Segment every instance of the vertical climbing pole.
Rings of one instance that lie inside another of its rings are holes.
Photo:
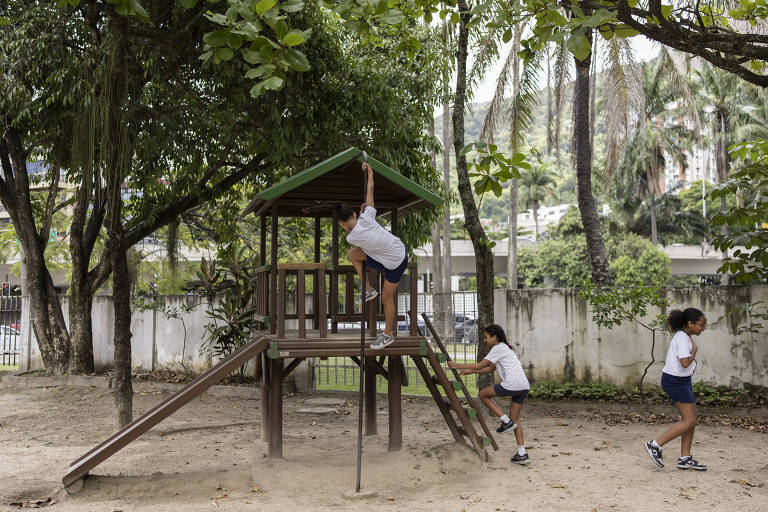
[[[359,395],[358,433],[357,452],[357,466],[355,492],[360,493],[361,477],[361,465],[363,418],[364,384],[365,370],[366,365],[364,356],[365,348],[365,289],[366,269],[365,260],[363,262],[361,277],[361,315],[360,338],[360,364]],[[367,172],[363,169],[363,202],[365,202],[367,191]],[[367,162],[367,154],[364,150],[363,154],[364,162]]]

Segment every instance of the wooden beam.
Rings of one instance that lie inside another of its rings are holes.
[[[375,363],[370,360],[374,359],[370,357],[365,357],[365,372],[364,379],[365,383],[364,387],[365,415],[365,435],[377,435],[376,387],[376,374]]]
[[[304,270],[298,270],[297,281],[297,292],[296,299],[298,320],[299,326],[298,324],[299,337],[306,338],[306,314],[305,310],[306,306],[305,279],[306,275]]]
[[[302,361],[306,360],[303,358],[295,358],[288,364],[284,370],[283,369],[282,375],[283,381]]]
[[[278,270],[293,271],[314,271],[325,268],[325,263],[312,263],[309,262],[305,263],[278,263]]]
[[[389,373],[384,367],[380,361],[375,360],[375,366],[377,373],[387,380],[389,379]],[[358,356],[350,356],[350,359],[354,361],[360,368],[360,360]]]
[[[402,447],[402,412],[401,379],[404,368],[400,356],[390,356],[388,359],[388,370],[390,378],[388,382],[389,434],[388,451],[399,451]]]
[[[330,311],[332,319],[332,323],[331,327],[334,334],[338,332],[338,322],[334,319],[338,309],[338,279],[339,275],[336,270],[339,260],[339,226],[336,215],[335,209],[332,218],[331,268],[330,291]]]
[[[318,313],[319,307],[319,278],[317,273],[313,273],[313,305],[312,309],[313,323],[313,329],[319,329],[319,317]],[[314,225],[314,240],[315,244],[314,249],[314,263],[320,263],[321,259],[321,218],[316,215]]]
[[[318,308],[316,316],[318,319],[320,335],[321,339],[327,337],[328,324],[327,320],[326,277],[326,271],[324,266],[317,270],[318,283],[318,287],[316,292],[318,296]]]
[[[271,359],[270,364],[271,368],[269,396],[269,412],[268,451],[269,458],[282,458],[282,387],[283,359]]]
[[[269,356],[275,358],[296,358],[319,357],[349,357],[355,355],[359,355],[359,346],[357,349],[351,348],[330,348],[326,349],[304,348],[281,348],[276,351],[270,351]],[[367,348],[364,352],[364,357],[376,357],[380,355],[393,356],[405,356],[418,355],[421,350],[417,347],[396,347],[390,346],[385,348],[375,350]]]
[[[270,281],[269,285],[270,295],[270,305],[268,314],[272,317],[269,326],[270,334],[275,334],[277,326],[277,280],[278,246],[278,201],[272,202],[271,219],[271,229],[270,250],[271,254],[270,263]]]
[[[417,322],[416,322],[418,306],[418,294],[417,290],[418,280],[417,267],[409,265],[410,287],[410,316],[412,320],[410,324],[410,335],[413,336],[417,335]]]
[[[277,313],[277,338],[285,338],[285,321],[286,299],[286,271],[283,269],[278,269],[278,282]]]
[[[254,212],[254,215],[257,217],[263,215],[273,207],[273,203],[277,201],[274,200],[269,200],[264,203],[259,209]]]
[[[266,265],[267,255],[266,251],[267,221],[267,214],[263,214],[259,217],[260,221],[260,247],[259,260],[262,267]]]
[[[269,403],[270,394],[269,392],[271,380],[271,366],[270,361],[264,352],[260,355],[262,370],[261,401],[261,441],[268,444],[269,434]]]

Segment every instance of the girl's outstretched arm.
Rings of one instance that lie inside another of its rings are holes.
[[[483,359],[482,361],[475,363],[458,363],[451,361],[447,363],[448,367],[454,369],[479,370],[489,367],[495,367],[492,362],[487,359]]]

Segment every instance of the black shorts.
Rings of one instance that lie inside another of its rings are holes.
[[[366,266],[369,268],[384,271],[386,280],[391,283],[399,283],[402,276],[408,264],[408,257],[407,253],[400,265],[394,269],[387,269],[384,265],[368,255],[366,255]]]
[[[503,387],[500,383],[496,383],[493,387],[495,394],[500,397],[507,397],[511,398],[514,403],[523,404],[530,390],[529,389],[521,390],[510,391]]]

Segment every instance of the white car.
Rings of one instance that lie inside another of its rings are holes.
[[[0,325],[0,337],[6,337],[17,336],[21,333],[19,331],[9,326],[5,325]]]

